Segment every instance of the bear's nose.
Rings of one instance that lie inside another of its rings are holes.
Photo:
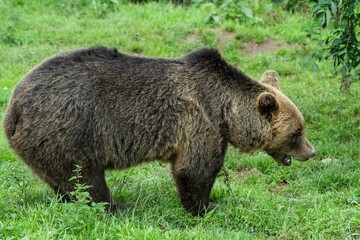
[[[310,151],[309,158],[311,158],[315,157],[316,153],[316,151],[314,147],[309,143],[310,148],[311,150]]]

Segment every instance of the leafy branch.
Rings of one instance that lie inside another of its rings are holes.
[[[342,87],[350,87],[351,83],[360,80],[360,43],[358,39],[360,32],[360,0],[320,0],[312,9],[311,13],[314,17],[314,19],[320,23],[320,28],[314,29],[319,38],[313,38],[312,40],[316,42],[321,47],[321,51],[315,50],[310,52],[308,56],[312,57],[319,61],[331,58],[334,62],[334,70],[342,75]],[[325,38],[321,38],[320,35],[322,29],[331,29],[330,33]],[[317,70],[317,64],[313,65],[313,69]]]

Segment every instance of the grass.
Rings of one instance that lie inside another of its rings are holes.
[[[116,200],[135,204],[134,210],[110,215],[104,212],[101,205],[90,208],[80,203],[59,204],[56,197],[10,150],[0,127],[0,239],[355,239],[360,238],[360,166],[359,160],[360,126],[359,84],[353,84],[350,95],[339,91],[340,79],[332,73],[331,63],[323,62],[318,73],[302,68],[301,58],[306,54],[301,46],[308,42],[307,32],[313,25],[304,14],[288,14],[277,10],[263,16],[263,24],[235,24],[231,22],[222,22],[213,27],[204,23],[208,12],[206,7],[183,7],[160,3],[150,3],[141,5],[119,4],[105,15],[99,16],[93,6],[85,1],[51,1],[0,0],[0,50],[1,54],[0,75],[0,120],[3,115],[12,89],[25,74],[44,59],[61,51],[93,45],[106,45],[116,47],[122,52],[158,57],[175,57],[180,56],[198,47],[207,46],[219,48],[225,58],[257,80],[264,70],[276,69],[282,77],[282,89],[298,106],[306,119],[309,138],[317,150],[317,157],[305,163],[294,162],[290,168],[279,167],[267,154],[260,153],[245,155],[232,148],[228,151],[224,169],[215,184],[211,196],[218,204],[218,208],[203,218],[193,217],[184,211],[180,206],[168,166],[156,162],[121,171],[107,171],[107,182]],[[264,42],[268,38],[287,43],[294,47],[248,56],[242,54],[246,41]],[[224,42],[220,31],[231,31],[235,36]]]

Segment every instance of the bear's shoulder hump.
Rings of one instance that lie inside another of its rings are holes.
[[[221,55],[217,49],[209,48],[201,48],[192,52],[185,56],[185,59],[189,62],[195,64],[205,61],[206,62],[222,62]]]

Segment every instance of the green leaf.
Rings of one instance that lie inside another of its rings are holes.
[[[326,11],[326,26],[327,28],[330,24],[330,20],[332,19],[332,15],[330,10],[328,8]]]
[[[317,42],[318,46],[323,47],[324,45],[324,41],[322,40],[318,40]]]
[[[347,75],[346,74],[347,70],[345,66],[343,66],[340,71],[340,72],[343,77]]]
[[[331,11],[333,16],[336,16],[337,12],[337,8],[335,3],[332,1],[331,2]]]
[[[318,59],[320,62],[322,60],[323,56],[320,52],[317,51],[314,53],[315,55]]]
[[[253,13],[251,9],[249,8],[244,7],[243,6],[242,11],[245,15],[247,17],[251,19],[253,18]]]
[[[326,18],[323,17],[321,23],[322,28],[325,28],[326,26]]]
[[[312,66],[312,69],[314,72],[318,72],[318,64],[314,63]]]

